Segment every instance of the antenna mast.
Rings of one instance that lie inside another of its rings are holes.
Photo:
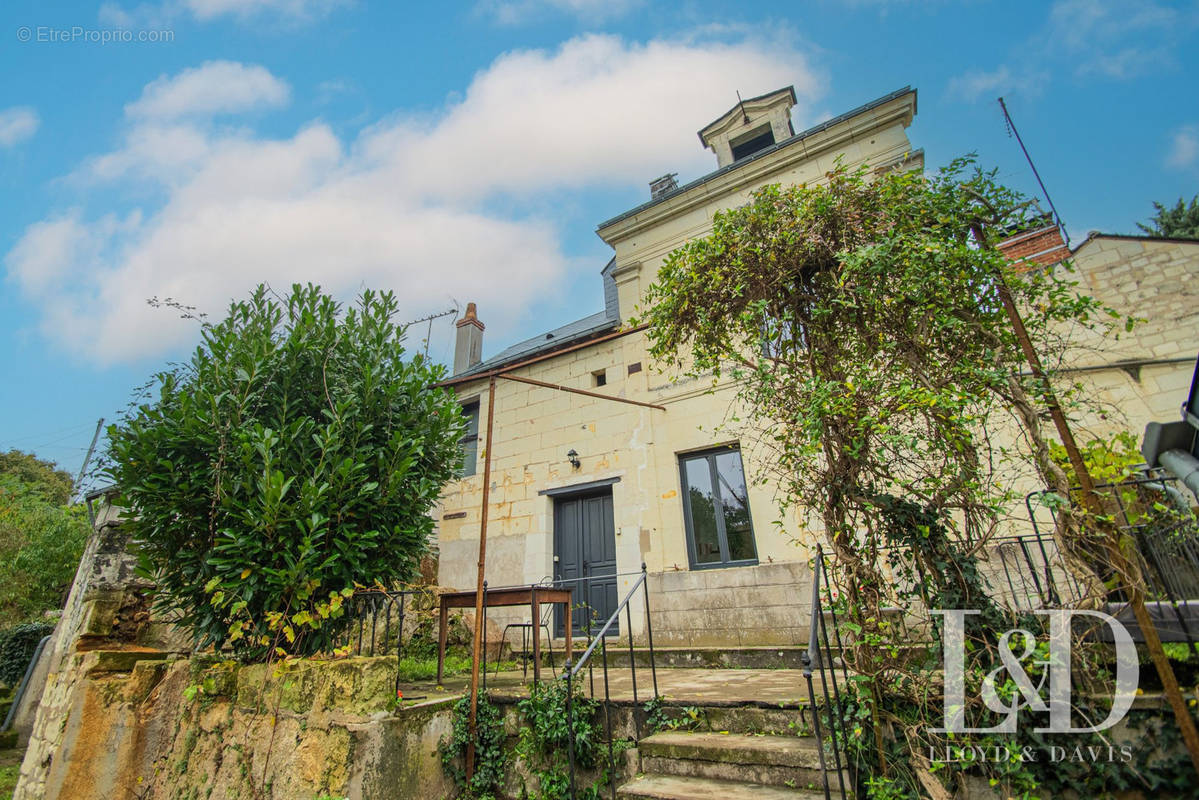
[[[1003,113],[1009,134],[1015,137],[1027,161],[1050,208],[1057,226],[1067,247],[1070,245],[1070,239],[1058,212],[1032,159],[1011,117],[1003,97],[999,97],[998,102]]]

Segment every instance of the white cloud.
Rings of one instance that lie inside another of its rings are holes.
[[[288,102],[290,94],[288,85],[260,66],[228,61],[209,61],[196,68],[188,69],[170,77],[163,75],[145,87],[140,98],[124,107],[127,115],[134,117],[172,119],[186,116],[241,112],[283,106]]]
[[[1199,159],[1199,126],[1193,125],[1188,125],[1176,131],[1171,142],[1171,147],[1166,159],[1167,166],[1178,168],[1186,168],[1195,165]]]
[[[267,19],[290,24],[303,24],[322,18],[336,8],[350,4],[353,0],[165,0],[159,3],[142,3],[128,8],[116,2],[105,2],[99,8],[99,19],[101,23],[123,28],[146,27],[153,28],[167,26],[184,15],[202,22],[209,22],[224,18],[246,21]]]
[[[1045,77],[1042,73],[1028,72],[1016,75],[1008,66],[1002,66],[995,70],[989,71],[974,70],[951,79],[948,88],[950,94],[972,102],[982,99],[992,100],[999,96],[1005,95],[1015,90],[1034,92],[1038,91]]]
[[[476,6],[476,11],[491,17],[501,25],[514,25],[540,19],[548,13],[563,14],[573,16],[588,24],[594,24],[623,16],[642,4],[642,0],[481,0]]]
[[[480,301],[492,346],[508,339],[533,306],[558,294],[569,273],[602,266],[572,264],[562,251],[553,193],[643,184],[666,171],[701,173],[715,168],[715,160],[697,144],[694,132],[734,104],[736,90],[749,97],[794,82],[801,102],[798,123],[811,122],[811,102],[822,94],[821,84],[801,52],[759,40],[627,42],[612,36],[583,36],[550,50],[508,52],[476,75],[465,90],[431,117],[398,112],[344,142],[323,122],[311,122],[286,138],[266,138],[247,128],[229,128],[180,110],[245,108],[251,101],[180,89],[182,76],[156,81],[131,108],[128,131],[119,146],[78,166],[72,185],[92,192],[92,203],[112,203],[123,188],[153,186],[162,204],[118,217],[102,205],[97,213],[63,210],[30,227],[6,258],[10,278],[42,311],[42,331],[76,354],[107,363],[160,356],[193,340],[195,329],[144,303],[150,296],[173,297],[213,314],[260,281],[280,287],[310,279],[345,297],[363,286],[396,289],[407,317],[445,308],[449,297]]]
[[[345,0],[184,0],[184,5],[198,20],[207,21],[223,16],[233,16],[245,19],[266,14],[274,15],[297,21],[308,21],[324,15],[339,6],[346,5]]]
[[[973,70],[949,81],[948,93],[970,101],[986,93],[999,94],[1013,91],[1038,92],[1051,74],[1072,73],[1078,79],[1126,80],[1152,72],[1172,69],[1177,66],[1176,52],[1184,36],[1199,25],[1199,4],[1193,3],[1176,7],[1145,0],[1055,0],[1044,22],[1021,46],[1019,56],[991,70]]]
[[[30,107],[11,107],[7,109],[0,110],[0,148],[11,147],[32,137],[36,132],[40,124],[39,115]]]

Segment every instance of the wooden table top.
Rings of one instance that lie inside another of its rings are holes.
[[[535,591],[538,602],[553,603],[572,602],[573,588],[562,588],[543,586],[525,586],[488,589],[485,594],[485,606],[502,606],[527,605],[531,603]],[[464,608],[475,606],[476,590],[442,593],[439,601],[443,608]]]

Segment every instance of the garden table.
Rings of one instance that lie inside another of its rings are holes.
[[[572,616],[572,588],[558,588],[541,585],[487,589],[484,593],[484,607],[498,607],[528,605],[534,630],[533,645],[533,658],[534,680],[540,682],[540,632],[537,628],[541,618],[540,607],[542,603],[564,604],[564,630],[565,648],[568,660],[571,654]],[[437,683],[441,685],[448,630],[448,618],[450,609],[474,609],[476,601],[476,590],[451,592],[440,595],[440,609],[438,643]],[[481,628],[486,636],[485,623]],[[482,656],[486,660],[485,648]]]

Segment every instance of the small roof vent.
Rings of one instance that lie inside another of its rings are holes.
[[[677,189],[678,188],[677,173],[668,173],[650,182],[651,199],[657,199]]]

